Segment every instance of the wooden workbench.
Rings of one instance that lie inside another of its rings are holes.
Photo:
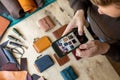
[[[25,44],[26,45],[28,46],[28,49],[25,50],[25,55],[24,53],[23,57],[27,57],[28,61],[28,68],[29,72],[31,75],[35,73],[36,74],[41,75],[39,76],[43,76],[48,80],[63,80],[62,75],[61,77],[60,71],[70,65],[74,68],[79,77],[77,80],[120,80],[120,78],[109,62],[106,57],[101,55],[90,58],[87,58],[81,59],[77,61],[71,53],[68,55],[70,59],[70,61],[64,65],[63,66],[59,66],[53,56],[54,52],[55,53],[51,47],[50,47],[44,51],[40,53],[37,53],[33,47],[33,44],[34,38],[39,38],[45,35],[46,35],[50,38],[52,42],[56,40],[52,33],[54,31],[60,27],[65,24],[68,24],[70,20],[71,20],[74,13],[74,12],[70,7],[68,1],[69,0],[57,0],[57,1],[53,3],[45,8],[35,13],[17,24],[7,30],[7,31],[3,38],[1,43],[7,40],[8,40],[7,35],[10,34],[15,36],[18,37],[14,32],[13,34],[12,28],[15,27],[19,29],[24,35],[26,39]],[[41,73],[35,68],[34,63],[38,56],[42,54],[43,55],[49,54],[52,58],[55,64],[51,67],[42,73]],[[39,27],[37,24],[37,21],[48,14],[52,19],[56,25],[55,27],[47,32],[43,32]],[[92,38],[88,31],[85,29],[86,33],[89,38],[90,41]]]

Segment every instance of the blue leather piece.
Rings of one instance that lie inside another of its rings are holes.
[[[78,78],[78,76],[75,72],[71,66],[70,66],[66,68],[60,72],[64,79],[65,80],[74,80]]]
[[[37,66],[40,71],[41,72],[42,72],[53,65],[54,63],[52,59],[51,59],[49,55],[46,55],[42,57],[35,61],[36,66]]]

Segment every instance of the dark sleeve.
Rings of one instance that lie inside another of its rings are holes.
[[[91,7],[91,3],[90,0],[70,0],[70,3],[71,9],[72,7],[75,12],[80,9],[82,9],[86,12],[84,13],[87,14],[87,10],[90,5]]]
[[[116,61],[120,62],[120,42],[118,43],[119,42],[112,44],[110,44],[110,48],[106,54],[105,55],[109,56],[111,59]]]

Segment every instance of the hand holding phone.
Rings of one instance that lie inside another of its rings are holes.
[[[74,29],[70,32],[67,34],[63,36],[59,39],[53,42],[52,45],[52,46],[54,50],[60,58],[61,57],[62,57],[66,55],[77,48],[78,46],[79,48],[79,45],[87,42],[88,40],[88,39],[85,34],[81,36],[78,34],[78,31],[76,27],[75,29]]]

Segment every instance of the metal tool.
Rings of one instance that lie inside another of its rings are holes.
[[[15,28],[13,28],[13,32],[14,32],[24,39],[25,40],[24,36]]]
[[[25,47],[27,49],[29,48],[24,45],[14,42],[10,41],[9,44],[17,47]]]
[[[15,36],[9,35],[8,36],[8,37],[10,40],[17,41],[22,43],[22,41],[17,38],[13,37]]]

